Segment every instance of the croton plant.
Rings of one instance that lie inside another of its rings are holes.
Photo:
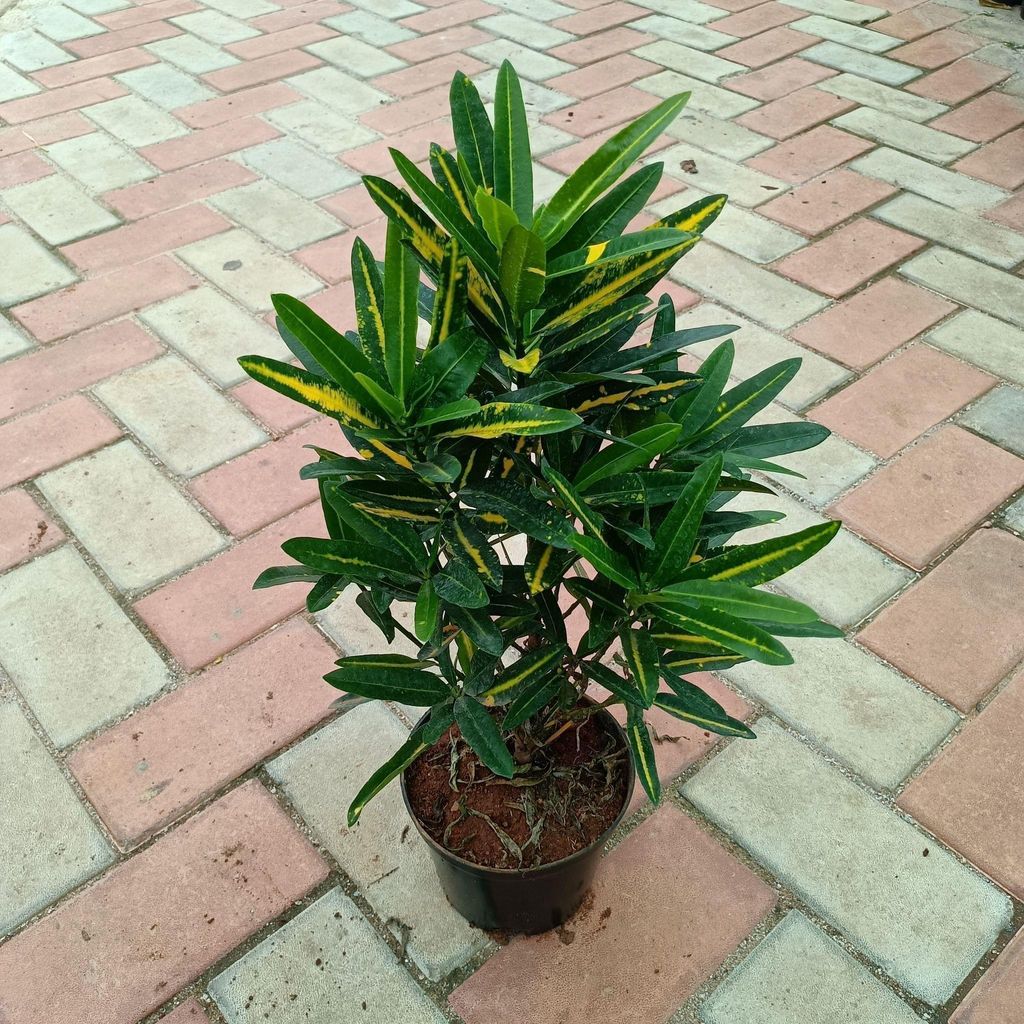
[[[431,144],[428,170],[392,149],[402,187],[380,177],[364,177],[365,188],[389,220],[383,263],[358,239],[351,253],[356,329],[341,332],[292,296],[273,296],[280,332],[301,366],[253,355],[240,360],[252,378],[336,420],[356,456],[320,449],[301,476],[318,481],[328,538],[298,537],[282,545],[295,564],[265,570],[255,586],[312,582],[306,607],[323,611],[349,586],[359,590],[356,602],[390,645],[399,633],[416,644],[416,657],[392,652],[341,658],[325,679],[353,700],[380,699],[430,709],[420,725],[366,783],[349,808],[350,825],[372,797],[454,724],[490,771],[505,778],[530,772],[535,754],[569,723],[611,704],[625,704],[627,738],[640,781],[654,801],[661,793],[646,713],[653,707],[706,730],[745,738],[754,734],[686,676],[751,660],[780,665],[793,661],[780,637],[837,635],[807,606],[759,587],[809,558],[834,536],[838,522],[751,544],[731,543],[741,531],[781,518],[776,512],[729,511],[726,504],[738,491],[773,493],[750,474],[787,472],[770,459],[819,444],[828,432],[812,422],[749,424],[793,378],[801,360],[786,360],[730,386],[734,343],[724,339],[692,373],[677,368],[685,347],[734,333],[729,325],[677,330],[671,297],[652,302],[647,293],[698,242],[727,199],[711,194],[639,230],[629,229],[659,183],[664,165],[652,161],[623,177],[684,106],[689,94],[672,96],[612,136],[579,166],[546,202],[535,205],[530,143],[520,82],[507,62],[498,75],[492,121],[472,81],[457,73],[450,90],[455,151]],[[566,618],[577,606],[587,615],[587,629],[577,641],[567,635]],[[414,604],[414,634],[392,613],[396,602]],[[609,695],[596,703],[581,700],[591,682]]]

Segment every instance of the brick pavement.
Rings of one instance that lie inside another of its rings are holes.
[[[1019,1024],[1024,995],[1024,817],[1020,747],[1024,706],[1024,198],[1024,22],[965,0],[24,0],[0,18],[0,928],[0,1012],[4,1024],[131,1024],[136,1021],[605,1022],[700,1024],[951,1021],[955,1024]],[[806,476],[778,481],[788,529],[840,515],[847,526],[824,555],[779,582],[849,632],[845,641],[807,647],[788,671],[747,666],[705,681],[761,734],[756,744],[731,744],[667,722],[659,759],[669,803],[654,812],[641,800],[601,870],[594,912],[558,934],[497,948],[443,905],[421,843],[402,834],[398,792],[387,792],[350,835],[340,813],[371,761],[409,727],[398,709],[361,708],[338,720],[319,676],[334,652],[374,647],[347,598],[313,620],[296,592],[248,588],[285,536],[321,530],[313,487],[296,479],[304,444],[322,442],[331,426],[244,380],[234,358],[244,351],[283,354],[267,316],[270,290],[292,291],[344,326],[352,321],[347,252],[357,234],[380,251],[384,226],[358,184],[362,172],[389,173],[388,145],[422,157],[430,140],[446,142],[445,83],[461,67],[489,94],[503,58],[517,63],[535,131],[538,202],[611,130],[670,93],[691,88],[693,99],[658,150],[667,172],[649,211],[658,216],[705,192],[730,192],[732,203],[669,283],[685,324],[738,323],[736,374],[797,354],[805,367],[766,422],[798,414],[830,426],[832,438],[790,462]]]

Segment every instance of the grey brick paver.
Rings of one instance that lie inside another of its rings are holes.
[[[757,743],[733,743],[683,787],[683,794],[805,899],[810,906],[860,946],[877,964],[914,994],[934,1005],[946,1001],[1010,921],[1011,903],[1006,896],[888,808],[822,761],[820,757],[767,719],[754,724]]]

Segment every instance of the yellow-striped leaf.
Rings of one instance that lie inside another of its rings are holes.
[[[457,240],[450,237],[446,244],[442,263],[440,268],[432,312],[430,332],[426,348],[431,350],[461,328],[466,311],[468,280],[467,262],[461,255]]]
[[[523,356],[518,358],[504,351],[499,351],[501,362],[507,367],[518,373],[529,375],[535,370],[540,360],[541,352],[540,348],[535,348]]]
[[[330,539],[297,537],[287,540],[282,545],[282,550],[291,557],[305,565],[367,583],[374,583],[382,579],[392,578],[403,581],[416,580],[406,557],[387,548],[371,544]]]
[[[693,631],[728,649],[760,663],[778,665],[791,664],[794,658],[781,643],[764,629],[727,613],[703,606],[684,608],[678,605],[659,605],[655,606],[657,616],[671,626]]]
[[[647,230],[658,230],[664,228],[673,228],[697,234],[701,234],[718,216],[725,205],[728,197],[722,193],[704,197],[673,214],[668,215],[650,225]]]
[[[541,646],[529,652],[497,676],[493,685],[480,695],[480,699],[489,707],[506,705],[515,698],[523,687],[539,678],[545,678],[557,670],[568,651],[564,644]]]
[[[588,275],[573,293],[566,306],[549,317],[541,326],[548,331],[568,327],[609,306],[618,300],[646,287],[666,273],[676,261],[700,240],[700,236],[684,233],[679,244],[650,253],[644,253],[625,257],[601,267],[593,276]]]
[[[731,547],[721,554],[694,564],[683,573],[683,579],[702,579],[756,586],[776,578],[805,561],[831,541],[841,528],[841,522],[834,521],[813,526],[801,531],[756,543]]]
[[[660,680],[660,665],[657,647],[646,630],[627,627],[620,629],[619,636],[623,655],[634,683],[642,698],[645,707],[650,707],[658,692]]]
[[[644,719],[642,710],[629,704],[627,714],[626,733],[637,774],[645,791],[653,803],[659,803],[661,794],[661,783],[658,774],[653,744],[648,727]]]
[[[252,378],[284,395],[336,419],[346,427],[356,432],[374,431],[382,425],[376,420],[348,394],[329,382],[281,361],[261,356],[250,355],[239,358],[240,367]]]
[[[385,354],[386,344],[386,333],[384,323],[384,287],[373,255],[363,241],[358,237],[352,247],[351,266],[357,327],[363,351],[375,368],[379,380],[386,380]]]
[[[452,521],[450,529],[445,532],[446,539],[461,552],[465,560],[491,589],[500,591],[503,576],[502,567],[497,555],[488,542],[486,536],[471,523],[467,517],[457,514]]]
[[[563,505],[578,518],[585,530],[603,540],[602,530],[604,525],[602,517],[591,508],[583,497],[569,481],[546,461],[542,465],[542,472],[546,480],[551,484]]]
[[[429,149],[429,160],[435,181],[454,203],[465,218],[470,221],[475,220],[471,205],[471,196],[467,192],[454,156],[436,143],[431,143]]]
[[[492,402],[483,406],[477,415],[461,422],[457,426],[440,434],[447,437],[463,437],[494,438],[508,434],[527,436],[543,435],[566,430],[581,422],[580,417],[569,411],[525,403]]]
[[[531,596],[535,596],[549,589],[560,580],[568,564],[575,559],[575,554],[569,555],[562,549],[536,541],[531,538],[528,541],[526,558],[524,564],[524,574],[528,590]]]
[[[700,728],[717,734],[751,739],[756,737],[752,730],[741,721],[730,716],[721,705],[699,688],[683,680],[665,676],[674,693],[657,693],[653,705],[681,720],[690,723]]]
[[[638,383],[634,386],[613,387],[605,383],[599,386],[597,395],[573,406],[573,411],[581,414],[599,409],[613,409],[618,406],[631,411],[641,411],[653,408],[668,407],[684,392],[697,387],[698,383],[692,374],[677,372],[658,375],[662,379],[657,379],[652,383]]]

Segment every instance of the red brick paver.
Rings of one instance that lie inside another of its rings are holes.
[[[34,1024],[45,1019],[89,1024],[132,1024],[159,1006],[224,954],[290,906],[326,876],[326,864],[266,791],[253,780],[214,804],[192,821],[125,864],[0,949],[0,1013],[8,1024]]]

